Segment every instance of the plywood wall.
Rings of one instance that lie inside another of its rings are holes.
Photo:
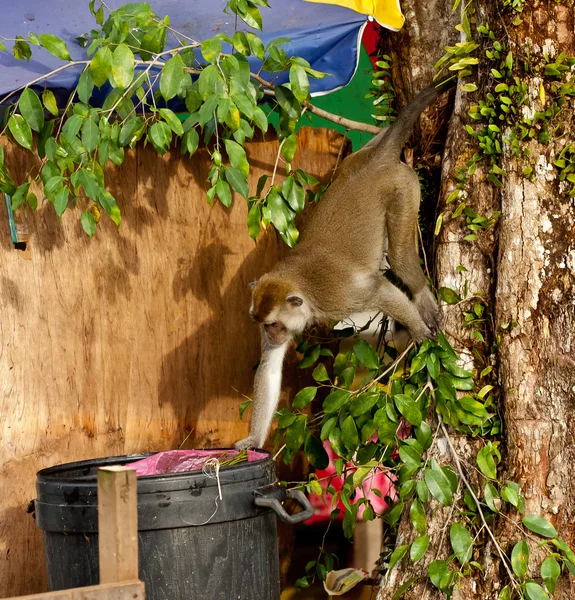
[[[41,535],[24,509],[35,494],[35,473],[41,468],[69,461],[177,447],[192,432],[184,447],[224,447],[247,435],[248,424],[238,421],[238,406],[252,390],[253,366],[258,358],[259,334],[247,315],[250,293],[248,284],[272,266],[287,249],[271,231],[254,244],[246,232],[246,202],[237,198],[231,210],[206,204],[205,194],[208,163],[202,151],[192,158],[180,158],[178,150],[159,159],[152,149],[140,147],[128,153],[123,167],[108,171],[109,188],[122,210],[123,221],[119,231],[105,216],[93,240],[84,235],[79,222],[80,209],[69,210],[60,222],[50,205],[23,217],[22,226],[30,236],[26,253],[15,249],[11,242],[6,210],[0,202],[0,598],[45,590],[45,578]],[[343,142],[340,135],[326,130],[301,129],[297,163],[322,181],[330,176]],[[260,174],[272,172],[277,148],[277,140],[250,143],[248,151],[253,168],[250,179],[253,190]],[[17,166],[11,173],[18,181],[29,166],[24,153],[12,148],[3,140],[8,162]]]

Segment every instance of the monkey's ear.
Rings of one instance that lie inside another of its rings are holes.
[[[292,306],[295,307],[299,307],[303,304],[303,300],[302,298],[298,296],[293,295],[288,297],[287,297],[286,301]]]

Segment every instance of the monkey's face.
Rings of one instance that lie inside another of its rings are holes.
[[[301,332],[306,327],[309,312],[303,298],[292,290],[285,282],[265,275],[253,288],[250,315],[254,320],[264,326],[264,330],[270,344],[282,344],[295,333]]]

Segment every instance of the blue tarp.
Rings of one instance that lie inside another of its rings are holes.
[[[292,41],[283,47],[289,55],[298,55],[308,60],[314,69],[332,74],[332,76],[310,81],[312,95],[324,94],[346,85],[352,78],[357,65],[361,31],[367,20],[366,16],[338,6],[310,3],[300,0],[270,0],[271,9],[261,7],[264,33],[260,34],[265,44],[276,37],[287,37]],[[26,38],[28,33],[53,33],[65,41],[74,60],[86,60],[86,52],[74,38],[97,27],[88,7],[88,0],[1,0],[0,35],[11,38],[20,35]],[[227,0],[148,0],[159,18],[169,15],[173,29],[200,41],[219,32],[233,34],[235,16],[223,12]],[[40,47],[32,46],[33,53],[30,62],[16,60],[10,52],[0,52],[0,100],[12,91],[64,64]],[[46,83],[61,98],[75,88],[82,67],[71,67],[52,77]],[[115,9],[126,2],[124,0],[108,0],[106,4]],[[169,36],[168,48],[176,45],[174,38]],[[238,28],[248,30],[244,23],[239,21]],[[44,88],[45,83],[41,81],[37,87]]]

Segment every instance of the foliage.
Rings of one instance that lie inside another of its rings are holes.
[[[396,95],[391,80],[391,58],[387,55],[382,55],[380,60],[376,61],[376,65],[380,70],[373,73],[372,87],[365,98],[373,98],[374,113],[372,117],[383,126],[389,126],[395,119],[397,115],[394,105]]]
[[[498,392],[493,364],[489,361],[491,320],[488,300],[477,294],[470,294],[466,284],[462,295],[448,288],[439,288],[439,296],[449,305],[462,305],[462,329],[469,331],[470,351],[476,367],[468,370],[443,335],[399,356],[393,347],[385,344],[379,352],[361,339],[321,364],[322,345],[301,342],[302,367],[312,367],[317,389],[305,394],[311,399],[320,398],[310,416],[307,403],[295,403],[278,413],[278,440],[286,463],[302,447],[312,465],[323,465],[328,461],[321,442],[328,440],[336,456],[336,474],[327,478],[325,492],[313,474],[302,486],[310,493],[325,494],[334,521],[344,506],[343,531],[351,539],[361,506],[365,508],[363,519],[382,518],[393,530],[402,518],[412,524],[411,540],[382,555],[387,573],[407,561],[428,566],[421,571],[435,588],[450,598],[460,579],[484,568],[474,559],[485,535],[491,536],[509,580],[499,594],[501,600],[515,598],[538,599],[552,596],[560,573],[575,573],[572,552],[550,522],[539,515],[525,515],[525,500],[517,483],[501,476],[503,425],[498,413]],[[468,184],[480,162],[486,164],[489,182],[498,189],[505,174],[498,163],[505,149],[530,161],[527,145],[531,138],[546,143],[561,134],[561,120],[571,114],[572,80],[570,67],[575,61],[562,54],[540,66],[517,60],[503,42],[498,42],[488,25],[478,26],[479,41],[472,40],[472,20],[465,9],[460,28],[468,40],[447,48],[436,68],[469,74],[474,64],[487,71],[487,83],[480,88],[472,82],[460,86],[462,90],[480,98],[470,112],[471,123],[467,127],[473,149],[466,167],[458,172],[458,185],[447,200],[447,204],[459,200],[450,218],[465,218],[466,241],[477,241],[481,233],[496,226],[500,213],[484,217],[466,205]],[[457,470],[433,458],[437,436],[450,438],[446,427],[475,439],[480,448],[475,459],[475,470],[464,469],[454,447],[450,446]],[[427,519],[435,504],[455,508],[449,527],[450,555],[425,561],[428,549],[438,542],[428,536]],[[389,508],[378,513],[361,492],[378,473],[385,473],[395,484],[396,495],[384,498]],[[510,514],[524,537],[510,548],[501,547],[492,530],[500,514]],[[323,580],[334,559],[322,546],[317,560],[310,564],[298,584],[307,587],[316,576]],[[567,143],[555,161],[562,182],[575,183],[573,144]],[[521,109],[531,104],[524,77],[540,76],[542,110],[531,115]],[[534,580],[528,540],[536,540],[547,556],[539,566],[540,579]],[[418,578],[407,580],[394,597],[399,599]],[[332,482],[336,475],[344,480],[340,491]],[[441,214],[434,234],[439,234],[443,218]],[[480,49],[486,56],[480,61],[475,55]],[[502,331],[518,325],[506,323]]]
[[[256,240],[262,226],[273,225],[288,245],[293,246],[299,237],[294,218],[306,205],[306,190],[319,184],[310,174],[290,168],[297,146],[295,127],[309,100],[309,77],[320,78],[326,75],[311,68],[306,59],[287,55],[283,47],[289,40],[280,37],[265,45],[253,31],[236,31],[233,36],[222,33],[200,42],[171,29],[169,17],[159,18],[146,2],[128,4],[110,11],[104,2],[90,0],[90,9],[97,27],[77,40],[86,47],[89,60],[72,61],[66,43],[50,33],[14,39],[12,51],[16,59],[30,60],[34,44],[66,62],[60,68],[22,87],[19,99],[6,111],[4,133],[35,155],[39,164],[20,185],[10,177],[8,167],[0,154],[0,190],[12,196],[14,210],[38,207],[37,188],[60,216],[75,203],[84,207],[81,223],[88,236],[95,233],[102,209],[118,227],[121,221],[120,207],[105,186],[104,168],[109,162],[121,166],[127,150],[142,140],[163,156],[179,138],[182,155],[192,156],[203,141],[213,162],[209,171],[207,199],[210,203],[216,198],[229,208],[234,192],[246,198],[249,210],[248,221],[249,235]],[[280,116],[277,131],[281,145],[276,164],[283,160],[287,176],[281,186],[274,180],[261,179],[254,194],[246,183],[250,168],[243,145],[245,141],[253,138],[258,128],[264,134],[268,128],[268,118],[259,103],[269,97]],[[80,65],[82,69],[78,84],[64,105],[59,105],[54,94],[47,86],[42,92],[33,86],[68,68]],[[267,0],[231,0],[226,7],[251,28],[262,29],[261,7],[267,6]],[[285,71],[290,81],[274,85],[258,75],[264,71],[274,78]],[[175,112],[184,106],[190,115],[182,122]],[[259,67],[258,73],[252,73],[248,57],[255,58]],[[17,96],[9,94],[2,103]],[[319,197],[310,191],[311,201]]]
[[[466,288],[461,293],[441,287],[438,295],[450,306],[462,305],[462,327],[468,331],[475,366],[470,370],[443,335],[400,353],[389,343],[378,350],[357,336],[349,346],[354,330],[342,331],[335,344],[300,340],[301,368],[309,368],[316,383],[296,392],[291,408],[276,413],[281,458],[288,464],[301,449],[316,469],[327,467],[326,439],[336,455],[336,474],[345,481],[339,491],[327,479],[333,521],[343,512],[343,532],[350,539],[361,511],[363,520],[381,517],[393,530],[404,517],[412,524],[412,539],[384,556],[389,571],[408,561],[421,566],[430,583],[449,598],[461,578],[482,569],[475,552],[486,535],[491,535],[509,579],[498,598],[548,598],[562,572],[575,573],[575,555],[550,522],[538,515],[525,515],[525,501],[518,484],[499,475],[503,440],[494,367],[488,356],[490,308],[486,299]],[[77,39],[87,48],[88,60],[72,61],[66,43],[49,33],[11,40],[14,57],[30,61],[34,45],[65,61],[58,71],[80,65],[82,70],[77,87],[63,105],[49,88],[33,87],[51,78],[56,71],[22,87],[17,101],[6,112],[3,132],[37,157],[38,164],[23,183],[13,181],[0,148],[0,189],[11,196],[14,210],[35,210],[39,203],[35,190],[40,190],[59,216],[76,203],[82,207],[81,223],[88,236],[95,234],[102,209],[117,226],[121,220],[120,208],[105,186],[104,166],[123,164],[126,150],[143,140],[163,156],[178,138],[182,154],[193,156],[203,142],[211,160],[206,199],[230,206],[234,191],[248,200],[248,232],[255,240],[262,226],[273,225],[290,247],[299,239],[295,219],[308,201],[318,200],[317,181],[304,171],[291,169],[297,145],[295,126],[309,104],[309,78],[324,77],[300,57],[286,55],[284,37],[265,45],[254,31],[237,31],[198,41],[172,30],[168,16],[160,19],[146,3],[128,4],[112,11],[100,0],[89,1],[96,28]],[[516,57],[486,24],[477,26],[478,40],[473,40],[469,5],[462,5],[462,21],[458,28],[466,40],[448,47],[436,67],[457,76],[470,75],[475,65],[487,71],[484,84],[467,83],[460,86],[464,92],[478,94],[467,128],[472,150],[447,203],[459,201],[450,218],[464,218],[469,243],[496,225],[499,213],[484,217],[467,205],[467,185],[480,163],[486,167],[490,183],[498,189],[506,175],[499,162],[506,149],[525,159],[524,177],[533,176],[527,144],[532,138],[546,144],[557,135],[575,92],[571,69],[575,61],[564,54],[538,65]],[[267,99],[278,113],[279,149],[271,181],[262,176],[253,195],[247,183],[250,167],[243,143],[268,129],[268,119],[260,104]],[[449,524],[450,555],[429,561],[428,550],[436,541],[428,536],[427,513],[437,505],[454,507]],[[375,119],[386,124],[394,118],[389,58],[384,56],[374,77]],[[267,0],[229,0],[226,9],[256,31],[262,27],[261,7],[267,7]],[[479,447],[472,475],[462,467],[445,426],[474,440]],[[496,517],[510,512],[523,536],[512,548],[502,549],[491,531]],[[378,513],[361,491],[370,488],[375,475],[384,473],[394,484],[396,492],[385,500],[388,509]],[[311,561],[297,584],[305,588],[317,576],[323,581],[337,559],[322,547],[316,561]],[[555,161],[561,182],[575,183],[575,147],[567,142]],[[546,553],[538,581],[531,580],[529,540],[535,536]],[[523,111],[531,102],[524,76],[540,77],[539,111]],[[455,465],[442,464],[435,458],[439,434],[449,443]],[[316,474],[298,485],[319,496],[324,492]],[[260,73],[287,74],[286,83],[270,83]],[[286,178],[280,187],[275,180],[280,160],[285,164]],[[176,114],[184,104],[189,115],[183,122]],[[438,235],[446,215],[440,214],[434,232]],[[416,580],[411,578],[399,591],[398,599]],[[516,11],[523,3],[510,0],[505,4]],[[253,72],[248,56],[258,62],[259,72]],[[249,405],[249,400],[240,406],[240,417]],[[6,50],[6,38],[1,38],[0,50]]]

